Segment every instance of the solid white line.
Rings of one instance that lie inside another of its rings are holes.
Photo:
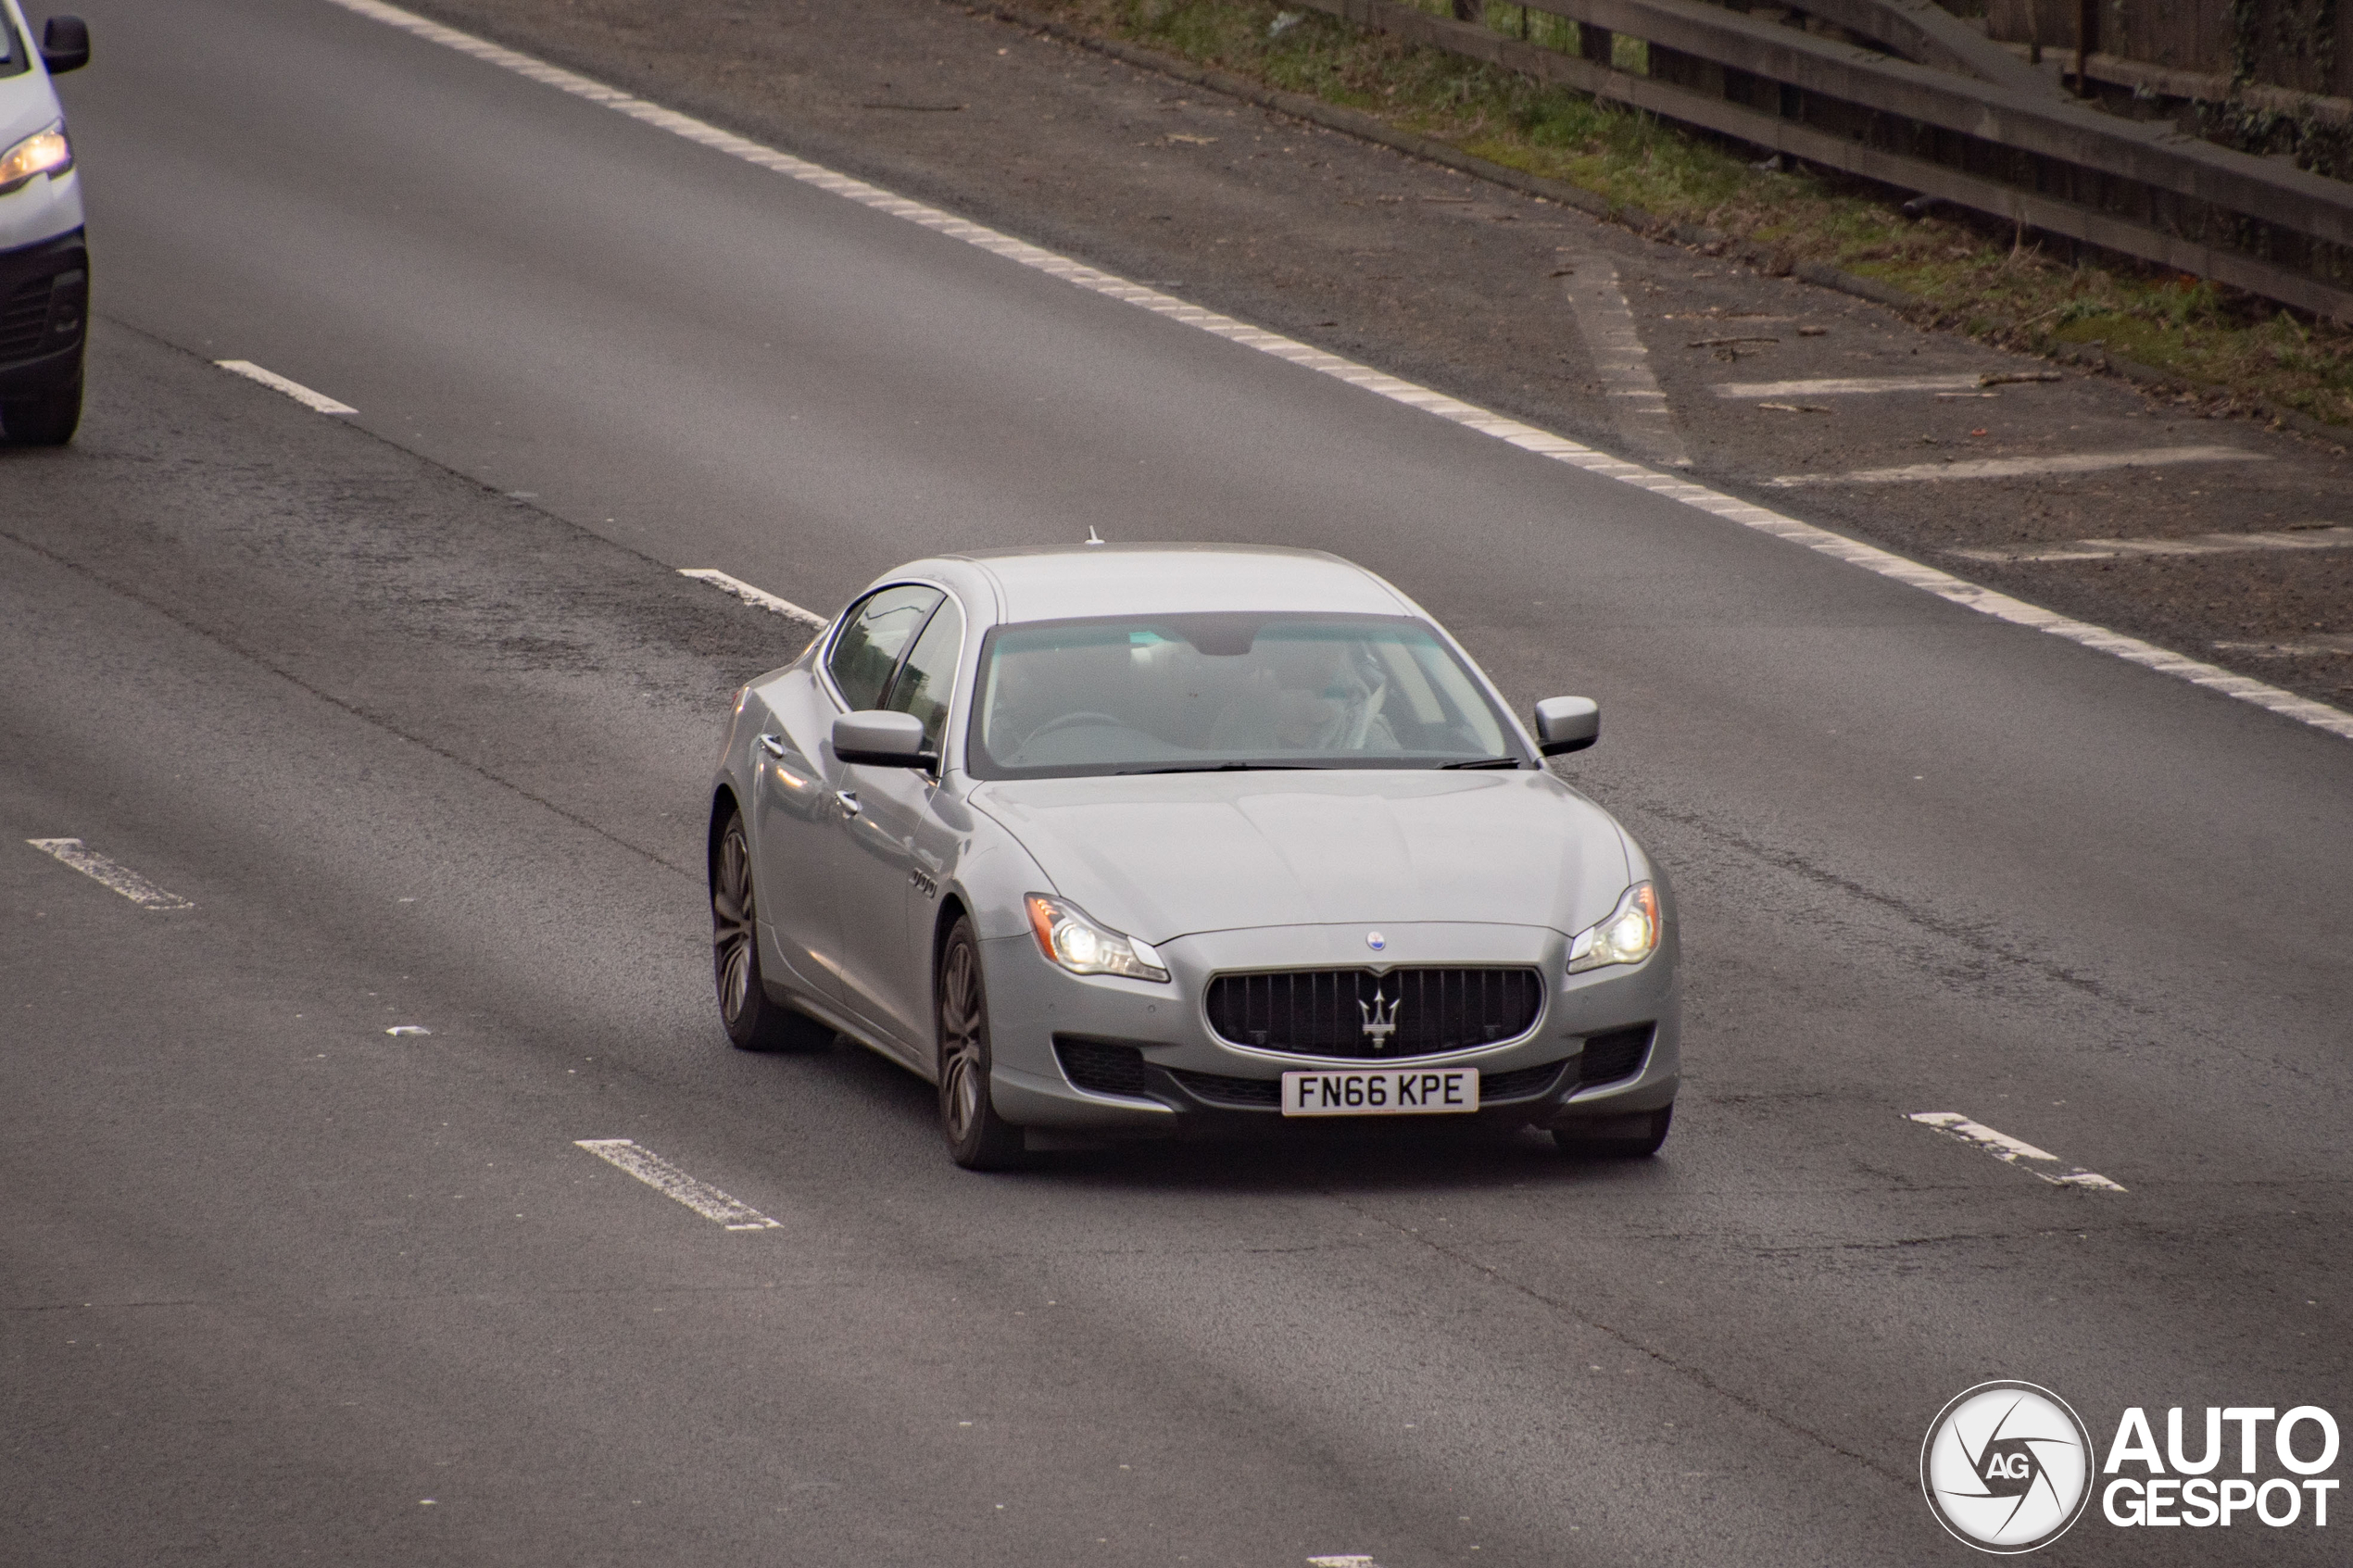
[[[680,569],[680,575],[712,584],[749,604],[786,618],[801,621],[821,630],[830,623],[830,620],[715,569]]]
[[[1835,378],[1717,384],[1714,390],[1718,398],[1784,397],[1813,395],[1871,395],[1888,393],[1974,390],[1980,385],[1976,373],[1966,374],[1869,378]]]
[[[322,414],[334,415],[351,415],[359,413],[356,408],[245,360],[222,360],[215,362],[218,367],[240,375],[278,392]]]
[[[2076,561],[2133,556],[2191,557],[2267,550],[2317,550],[2353,547],[2353,525],[2304,530],[2209,534],[2183,539],[2095,538],[2048,547],[2025,549],[1957,548],[1947,553],[1976,560],[2004,564]]]
[[[781,1228],[778,1222],[718,1190],[691,1177],[659,1156],[627,1139],[576,1139],[576,1144],[697,1212],[734,1232]]]
[[[1717,517],[1794,543],[1989,616],[2053,634],[2351,739],[2353,714],[2090,623],[2074,621],[1887,551],[1652,470],[1198,307],[786,154],[376,0],[326,2],[746,161],[926,228],[1057,278],[1465,426],[1534,454],[1647,490]]]
[[[27,839],[30,845],[90,877],[145,909],[170,910],[193,908],[192,902],[160,888],[128,869],[86,848],[79,838]]]
[[[2027,1160],[2058,1164],[2057,1156],[2003,1134],[1956,1112],[1910,1113],[1906,1119],[1936,1129],[1977,1147],[2009,1164]],[[2029,1172],[2048,1184],[2121,1193],[2128,1190],[2105,1176],[2071,1166],[2057,1173],[2024,1166]]]
[[[2158,467],[2197,462],[2270,460],[2266,454],[2222,446],[2188,446],[2007,458],[1970,459],[1818,475],[1800,474],[1779,476],[1768,482],[1768,488],[1780,488],[2061,475],[2099,471],[2121,468]]]

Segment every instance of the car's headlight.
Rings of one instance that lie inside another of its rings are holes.
[[[1032,930],[1046,958],[1073,973],[1118,975],[1158,982],[1167,982],[1170,974],[1152,946],[1100,925],[1064,899],[1032,893],[1026,899]]]
[[[60,175],[73,168],[74,156],[61,120],[18,142],[0,157],[0,194],[6,194],[23,186],[38,174]]]
[[[1578,935],[1572,941],[1567,971],[1572,973],[1611,965],[1641,963],[1655,950],[1661,938],[1662,929],[1656,895],[1651,884],[1642,882],[1628,889],[1612,913],[1602,922]]]

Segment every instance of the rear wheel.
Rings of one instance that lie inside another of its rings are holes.
[[[1563,1152],[1584,1157],[1613,1159],[1640,1159],[1654,1156],[1667,1140],[1674,1111],[1671,1104],[1655,1111],[1632,1113],[1553,1129],[1553,1135]]]
[[[951,1156],[959,1165],[975,1170],[1005,1170],[1019,1163],[1026,1150],[1023,1130],[997,1114],[988,1087],[992,1062],[986,999],[975,934],[968,920],[959,918],[942,949],[937,990],[940,1105],[943,1125]]]
[[[9,441],[21,445],[57,446],[69,443],[78,428],[82,408],[83,380],[78,370],[70,383],[34,398],[0,402],[0,431]]]
[[[830,1041],[832,1030],[777,1003],[767,995],[759,963],[755,889],[749,848],[739,813],[729,813],[711,866],[714,977],[723,1024],[732,1044],[743,1050],[764,1051],[815,1047]]]

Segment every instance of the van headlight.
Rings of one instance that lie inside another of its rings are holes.
[[[1030,894],[1025,899],[1033,932],[1045,957],[1062,968],[1077,974],[1110,974],[1157,982],[1167,982],[1171,975],[1151,945],[1099,925],[1071,903],[1051,896]]]
[[[1663,931],[1654,886],[1646,881],[1629,888],[1607,918],[1575,936],[1570,950],[1567,972],[1574,973],[1607,966],[1642,963],[1656,949]]]
[[[16,143],[0,157],[0,195],[18,190],[39,174],[60,175],[73,169],[74,156],[61,120]]]

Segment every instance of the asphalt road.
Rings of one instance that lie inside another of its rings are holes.
[[[100,56],[69,97],[91,189],[100,307],[89,423],[70,450],[0,456],[0,1560],[29,1562],[1909,1562],[1952,1552],[1918,1495],[1920,1435],[1947,1398],[1990,1376],[2056,1387],[2105,1443],[2124,1406],[2319,1404],[2347,1415],[2347,743],[1500,444],[754,168],[313,0],[87,4]],[[1207,1147],[1058,1155],[1006,1179],[950,1168],[923,1085],[859,1051],[760,1060],[729,1052],[710,1007],[699,811],[726,694],[798,648],[799,633],[670,570],[713,566],[824,611],[899,558],[939,547],[1079,538],[1090,523],[1114,537],[1241,538],[1335,548],[1389,574],[1456,628],[1516,699],[1582,690],[1608,714],[1605,743],[1570,769],[1674,870],[1685,908],[1691,1076],[1666,1155],[1640,1167],[1568,1164],[1535,1139],[1268,1152]],[[2094,1562],[2334,1562],[2324,1529],[2122,1532],[2091,1517],[2053,1555]],[[779,1222],[731,1233],[573,1146],[627,1136]],[[1956,1110],[2120,1183],[2121,1194],[2054,1186],[1904,1117]],[[21,842],[71,836],[194,905],[145,909]],[[247,358],[359,408],[333,420],[212,368]]]

